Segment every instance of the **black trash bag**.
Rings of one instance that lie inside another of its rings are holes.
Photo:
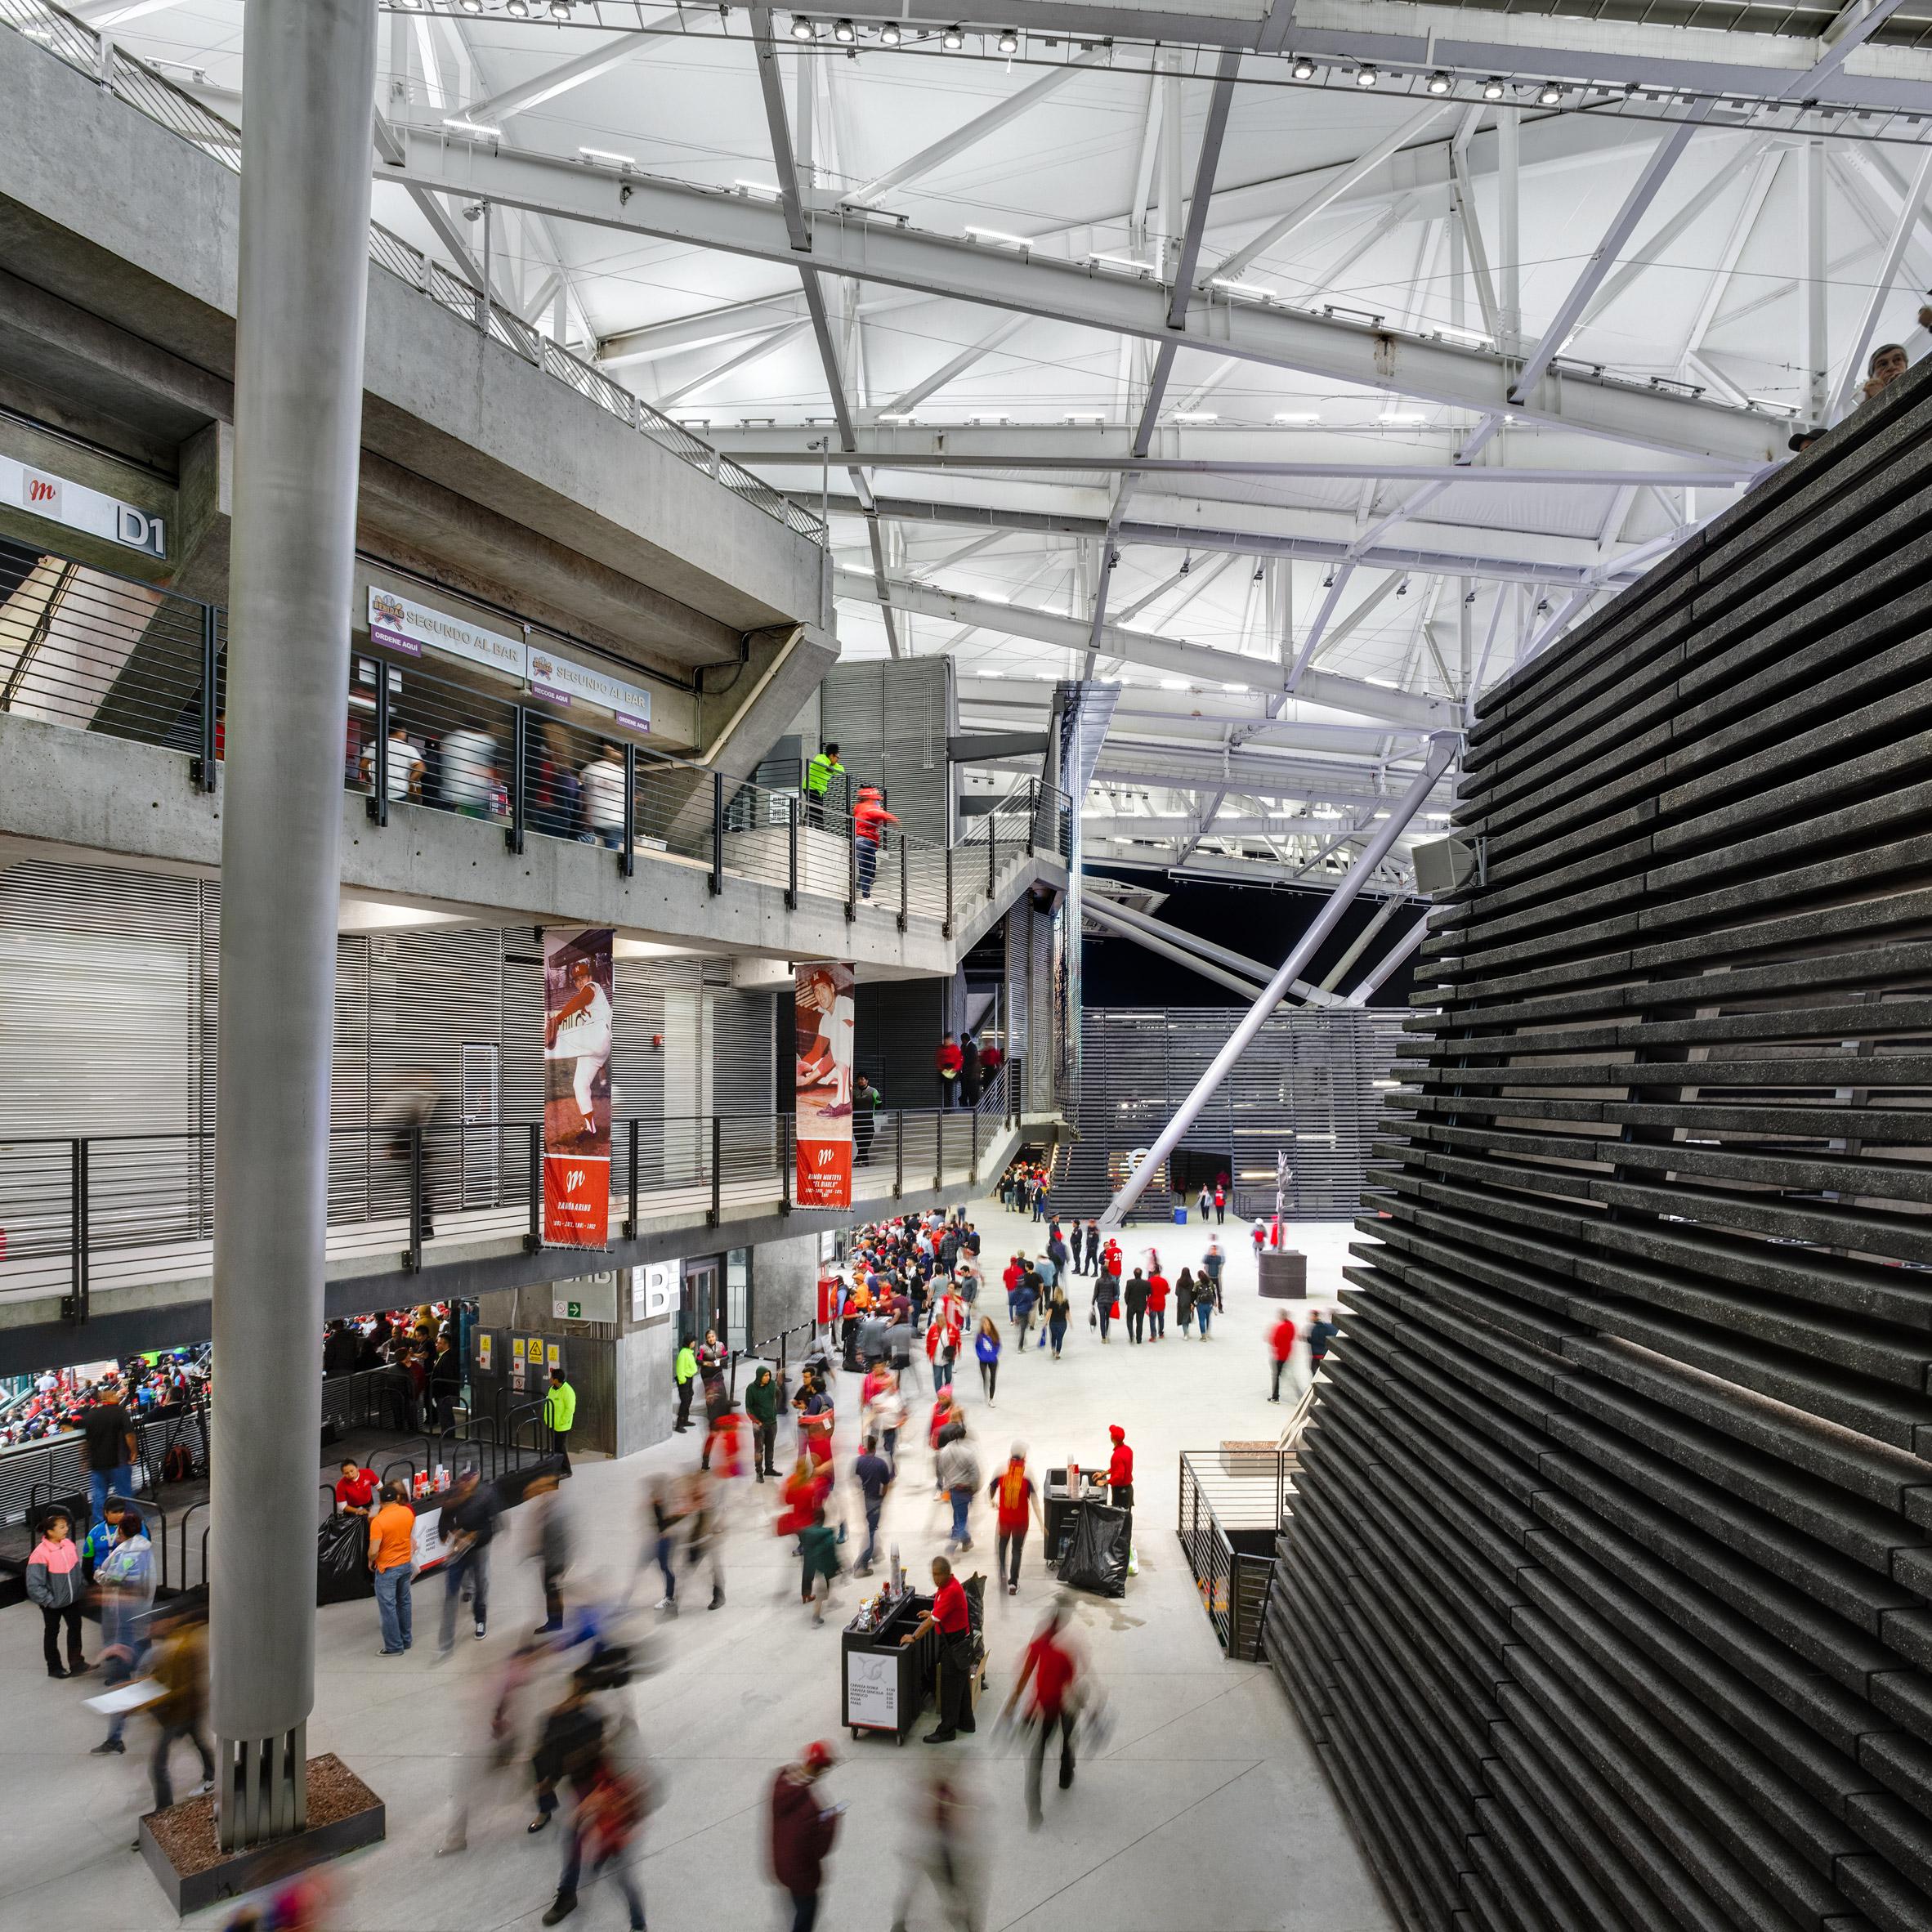
[[[1058,1580],[1069,1586],[1117,1599],[1125,1594],[1132,1538],[1132,1512],[1091,1502],[1081,1510],[1069,1550],[1060,1563]]]
[[[563,1476],[561,1457],[547,1456],[518,1468],[503,1470],[493,1482],[501,1508],[506,1511],[522,1505],[531,1486],[542,1478]]]
[[[367,1563],[369,1519],[341,1511],[333,1514],[318,1529],[317,1606],[373,1597],[373,1581]]]

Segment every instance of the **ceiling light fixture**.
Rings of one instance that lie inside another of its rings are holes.
[[[571,9],[570,0],[550,0],[548,11],[552,20],[561,23],[568,23],[571,17]]]
[[[1223,683],[1221,687],[1225,693],[1234,694],[1245,694],[1250,690],[1249,686],[1244,683]]]
[[[1183,691],[1188,688],[1187,680],[1164,678],[1160,681],[1161,689],[1170,691]]]
[[[1370,88],[1376,85],[1380,78],[1378,70],[1371,65],[1364,65],[1357,69],[1353,78],[1357,87]]]
[[[815,30],[810,20],[803,16],[794,16],[790,29],[791,36],[795,41],[807,42],[815,38]]]
[[[498,127],[470,121],[460,117],[445,118],[444,124],[456,132],[494,139],[500,139],[502,130]]]
[[[1491,78],[1484,83],[1482,91],[1483,100],[1492,102],[1500,101],[1505,93],[1505,83],[1500,78]]]
[[[995,43],[997,51],[1002,55],[1011,56],[1017,52],[1019,46],[1018,37],[1016,31],[1011,29],[1001,29]]]
[[[1538,96],[1539,104],[1546,107],[1558,105],[1563,99],[1563,88],[1554,83],[1547,83],[1540,91]]]
[[[901,45],[901,31],[897,23],[888,21],[882,26],[879,35],[881,44],[888,48],[895,48]]]
[[[578,151],[581,156],[588,160],[597,161],[624,168],[632,168],[637,165],[636,157],[631,155],[589,147],[580,146]]]
[[[1425,83],[1426,92],[1434,96],[1447,96],[1453,89],[1453,78],[1446,72],[1438,71],[1430,74]]]
[[[986,240],[1017,247],[1023,249],[1030,249],[1031,244],[1029,238],[982,226],[968,224],[964,231],[976,240]]]
[[[483,10],[483,0],[459,0],[459,5],[463,11],[472,15],[480,15]]]
[[[776,185],[745,179],[741,177],[735,180],[734,185],[740,191],[747,195],[757,194],[777,199],[781,198],[781,191]]]
[[[839,43],[849,45],[856,42],[857,36],[856,27],[849,19],[842,18],[835,22],[833,29],[833,37]]]
[[[1305,56],[1297,56],[1292,60],[1290,70],[1291,77],[1296,80],[1305,81],[1314,78],[1317,70],[1314,63]]]
[[[1277,424],[1294,425],[1318,423],[1321,418],[1317,412],[1277,412],[1272,418]]]
[[[512,18],[521,20],[529,18],[531,11],[530,0],[505,0],[505,11]]]
[[[1193,425],[1212,423],[1219,420],[1218,414],[1214,412],[1175,410],[1174,420],[1180,423]]]
[[[944,30],[941,38],[942,48],[949,51],[957,51],[964,47],[965,38],[964,29],[957,25],[951,25]]]

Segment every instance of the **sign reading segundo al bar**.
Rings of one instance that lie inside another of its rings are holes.
[[[368,622],[372,642],[416,657],[426,648],[475,663],[519,682],[526,677],[527,648],[523,639],[496,633],[415,603],[393,593],[371,585],[369,591]]]
[[[574,933],[544,933],[545,1088],[543,1183],[544,1241],[548,1245],[602,1249],[608,1246],[610,1152],[610,1065],[613,1034],[613,932],[605,928]]]
[[[796,1197],[798,1206],[846,1208],[852,1205],[854,1008],[852,992],[856,977],[852,964],[823,964],[795,968],[796,1044]]]
[[[601,669],[564,658],[543,646],[532,645],[528,654],[528,679],[532,693],[566,707],[578,700],[610,713],[618,724],[644,734],[651,731],[651,692],[629,685]]]

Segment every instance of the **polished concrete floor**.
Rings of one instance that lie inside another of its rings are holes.
[[[767,1799],[773,1770],[815,1737],[833,1741],[843,1760],[825,1788],[849,1805],[831,1861],[821,1926],[885,1930],[892,1924],[922,1761],[942,1755],[965,1766],[978,1797],[987,1931],[1105,1926],[1112,1932],[1393,1932],[1393,1926],[1272,1671],[1220,1653],[1174,1536],[1179,1451],[1274,1434],[1286,1409],[1268,1406],[1264,1328],[1245,1229],[1229,1222],[1227,1310],[1209,1339],[1099,1346],[1082,1313],[1062,1361],[1008,1348],[990,1413],[971,1373],[959,1378],[987,1473],[1017,1438],[1035,1465],[1105,1462],[1107,1424],[1122,1423],[1137,1453],[1138,1574],[1121,1601],[1080,1600],[1077,1622],[1116,1721],[1111,1738],[1064,1794],[1047,1787],[1044,1829],[1026,1831],[1019,1756],[984,1724],[969,1744],[852,1742],[840,1726],[838,1635],[865,1586],[842,1579],[836,1618],[816,1629],[796,1599],[796,1564],[769,1531],[769,1487],[737,1486],[723,1609],[706,1614],[700,1587],[675,1622],[642,1617],[658,1669],[629,1694],[660,1787],[637,1868],[655,1928],[789,1925],[766,1869]],[[402,1660],[382,1660],[372,1603],[322,1609],[311,1751],[337,1751],[387,1801],[388,1840],[340,1864],[330,1924],[375,1932],[536,1927],[554,1892],[559,1835],[526,1836],[528,1785],[480,1774],[489,1703],[511,1646],[538,1621],[540,1591],[517,1517],[497,1548],[490,1636],[477,1644],[464,1622],[450,1663],[431,1666],[442,1585],[431,1577],[417,1590],[417,1646]],[[176,1922],[130,1840],[146,1797],[145,1720],[133,1720],[127,1757],[91,1757],[101,1722],[80,1705],[96,1684],[50,1681],[40,1665],[38,1613],[25,1605],[0,1613],[0,1926],[149,1930]],[[624,1461],[588,1465],[567,1487],[580,1550],[574,1585],[615,1594],[636,1563],[642,1494],[650,1473],[695,1461],[695,1433]],[[1053,1588],[1031,1547],[1018,1598],[989,1597],[990,1698],[1000,1699]],[[884,1527],[917,1575],[944,1542],[924,1447],[913,1448],[888,1505]],[[1339,1287],[1345,1227],[1297,1227],[1317,1299]],[[1170,1272],[1206,1248],[1200,1227],[1129,1230],[1130,1263],[1156,1240]],[[988,1257],[1037,1244],[1039,1230],[980,1203]],[[466,1854],[439,1858],[454,1790],[478,1783]],[[622,1901],[606,1884],[585,1890],[574,1925],[623,1927]],[[839,1461],[850,1463],[856,1390],[841,1402]],[[914,1904],[910,1928],[944,1924],[929,1890]],[[965,1567],[993,1570],[990,1519]],[[176,1755],[177,1790],[187,1789],[192,1754]],[[198,1916],[195,1924],[225,1924],[232,1904]]]

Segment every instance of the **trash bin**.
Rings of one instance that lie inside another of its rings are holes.
[[[1185,1205],[1176,1205],[1174,1210],[1174,1221],[1176,1225],[1183,1226],[1187,1225],[1188,1212]]]

